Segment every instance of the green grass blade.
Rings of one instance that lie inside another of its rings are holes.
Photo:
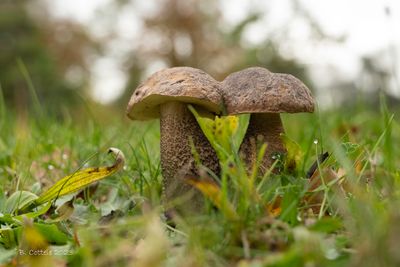
[[[34,111],[40,116],[43,116],[44,113],[37,94],[33,84],[33,82],[30,75],[28,70],[26,66],[20,58],[18,58],[17,61],[18,67],[26,82],[32,99]]]

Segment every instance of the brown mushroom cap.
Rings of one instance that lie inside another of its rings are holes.
[[[137,87],[132,96],[129,102],[127,110],[127,115],[134,120],[145,120],[159,118],[159,106],[164,103],[174,101],[189,103],[201,106],[212,112],[219,113],[221,100],[221,96],[219,92],[220,84],[205,72],[191,67],[175,67],[162,70],[157,72],[151,76],[142,84]]]
[[[287,74],[273,73],[264,68],[258,67],[252,67],[230,74],[222,83],[222,87],[224,95],[224,102],[228,114],[257,113],[281,113],[314,112],[314,101],[308,88],[298,79],[291,75]]]

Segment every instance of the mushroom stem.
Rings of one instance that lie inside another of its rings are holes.
[[[272,156],[277,153],[286,153],[286,150],[280,136],[281,133],[284,133],[284,129],[279,114],[269,113],[253,113],[251,115],[247,131],[240,148],[240,154],[250,170],[255,164],[260,147],[263,143],[267,143],[267,148],[262,162],[260,166],[260,171],[262,175],[269,169],[275,160]]]
[[[177,210],[186,210],[198,211],[203,205],[201,193],[188,184],[185,179],[199,176],[193,156],[190,141],[191,138],[203,164],[218,175],[219,173],[219,162],[216,154],[208,140],[204,135],[192,113],[188,109],[186,104],[179,102],[170,102],[160,105],[160,141],[161,163],[163,179],[163,185],[164,201],[168,202],[178,197],[183,197],[189,193],[193,194],[187,204],[179,206]]]

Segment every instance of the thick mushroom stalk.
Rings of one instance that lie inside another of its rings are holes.
[[[160,106],[160,141],[161,163],[163,179],[163,183],[164,199],[167,201],[182,198],[191,195],[190,200],[190,205],[180,205],[177,210],[187,208],[197,212],[203,205],[201,193],[187,183],[187,179],[199,176],[195,161],[192,155],[191,139],[200,157],[200,161],[205,163],[210,170],[219,174],[219,162],[216,154],[209,142],[202,132],[196,120],[192,114],[187,108],[187,104],[180,102],[168,102]]]
[[[261,145],[265,143],[268,145],[262,161],[260,164],[260,172],[265,173],[268,167],[272,165],[275,160],[274,154],[279,153],[286,153],[286,150],[280,136],[284,131],[279,114],[269,113],[255,113],[251,115],[247,131],[240,148],[240,154],[248,167],[253,167],[256,161]]]
[[[164,201],[168,204],[181,204],[176,209],[180,211],[198,211],[202,201],[200,193],[187,183],[186,178],[196,178],[200,176],[196,168],[195,160],[192,154],[191,139],[198,153],[201,163],[218,175],[219,171],[218,159],[210,144],[202,132],[194,117],[187,108],[187,104],[192,104],[202,113],[211,114],[220,112],[220,105],[222,101],[220,83],[203,71],[188,67],[175,67],[156,72],[135,89],[128,105],[127,114],[132,120],[146,120],[160,118],[161,124],[161,136],[160,141],[161,145],[161,160],[164,190]],[[194,196],[186,199],[186,203],[172,202],[177,198],[181,198],[193,192]],[[168,210],[174,206],[167,205]]]

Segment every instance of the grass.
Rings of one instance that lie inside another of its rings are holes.
[[[0,219],[0,265],[15,266],[22,263],[33,266],[54,265],[87,266],[400,266],[400,258],[397,252],[400,240],[400,161],[400,124],[382,101],[380,111],[372,111],[365,108],[350,111],[336,110],[317,112],[313,114],[283,115],[283,121],[287,131],[289,155],[276,163],[283,171],[278,175],[270,172],[262,178],[254,172],[248,175],[236,152],[235,142],[222,142],[214,140],[221,156],[222,175],[217,188],[214,183],[199,182],[196,187],[201,188],[209,204],[207,212],[195,217],[177,217],[177,228],[173,228],[165,222],[161,200],[161,175],[159,155],[159,130],[157,121],[145,123],[130,122],[119,113],[108,119],[91,111],[83,112],[78,120],[68,114],[61,120],[46,114],[41,107],[36,106],[42,115],[20,115],[5,107],[4,100],[0,99],[0,209],[3,215]],[[23,190],[38,194],[61,178],[83,167],[112,165],[114,160],[105,153],[109,147],[117,147],[125,153],[126,163],[123,170],[76,194],[58,199],[47,212],[33,219],[22,219],[19,224],[9,219],[17,215],[4,212],[5,203],[14,191]],[[316,162],[316,170],[311,178],[306,178],[307,170]],[[315,161],[322,152],[329,152],[330,156],[323,162]],[[286,166],[295,160],[297,168],[292,170]]]

